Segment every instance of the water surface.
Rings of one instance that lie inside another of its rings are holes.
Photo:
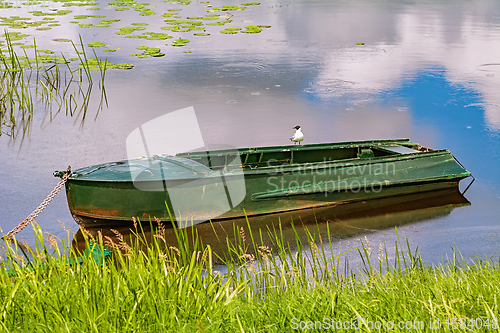
[[[206,144],[228,143],[238,147],[287,145],[294,125],[301,124],[308,143],[408,137],[413,141],[434,149],[448,148],[477,179],[465,195],[471,205],[457,207],[444,214],[413,218],[410,212],[399,218],[411,222],[398,227],[400,237],[421,248],[424,259],[429,262],[442,262],[455,245],[465,257],[496,256],[500,239],[500,106],[500,3],[496,1],[396,1],[376,3],[361,1],[266,1],[249,11],[233,13],[235,25],[266,24],[273,26],[258,34],[223,35],[220,27],[213,27],[210,38],[190,36],[189,55],[179,48],[164,45],[166,41],[137,41],[113,34],[115,29],[136,22],[149,22],[148,31],[158,31],[164,24],[159,14],[181,6],[157,1],[152,2],[158,15],[143,17],[136,12],[117,12],[101,1],[99,14],[123,19],[110,28],[81,29],[69,22],[74,14],[89,14],[84,8],[72,7],[73,13],[60,19],[62,26],[43,32],[29,31],[37,35],[37,42],[62,51],[68,46],[51,40],[57,37],[77,39],[80,33],[85,42],[103,41],[120,50],[114,53],[96,52],[114,62],[130,62],[137,66],[131,71],[107,71],[106,88],[109,105],[97,115],[88,113],[83,125],[81,119],[60,114],[48,122],[48,111],[36,110],[29,134],[22,140],[0,136],[0,227],[7,232],[30,214],[58,182],[51,173],[71,165],[74,169],[93,164],[126,159],[125,137],[139,125],[164,114],[190,106],[194,106]],[[65,196],[60,194],[36,220],[44,230],[62,237],[65,233],[59,221],[76,232],[78,228],[69,213]],[[337,239],[344,249],[360,245],[358,238],[366,235],[375,248],[382,242],[392,243],[397,235],[391,226]],[[138,59],[129,55],[139,45],[161,47],[166,56],[161,58]],[[183,15],[206,10],[199,2],[183,7]],[[31,232],[27,230],[19,234],[31,240]],[[12,10],[4,10],[3,16],[14,15]],[[211,1],[214,6],[227,4],[220,1]],[[175,38],[189,36],[173,32]],[[467,184],[466,179],[461,185],[462,191]]]

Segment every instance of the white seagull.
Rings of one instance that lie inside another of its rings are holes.
[[[290,139],[292,141],[296,143],[299,142],[299,143],[304,140],[304,135],[301,130],[299,125],[298,125],[293,128],[294,129],[296,130],[294,134]]]

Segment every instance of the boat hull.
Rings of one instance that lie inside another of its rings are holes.
[[[70,178],[65,185],[70,211],[77,223],[86,227],[114,226],[132,223],[133,216],[145,223],[154,218],[170,224],[174,218],[178,225],[182,226],[209,220],[216,221],[266,215],[332,206],[361,201],[419,193],[457,187],[460,180],[469,176],[469,172],[459,165],[448,150],[440,150],[411,154],[349,159],[316,163],[286,164],[260,168],[243,168],[244,188],[244,196],[229,209],[217,206],[218,201],[208,200],[211,194],[200,190],[200,184],[183,179],[164,180],[166,187],[183,188],[184,201],[191,201],[192,209],[183,212],[183,216],[176,216],[169,191],[146,191],[137,188],[133,181],[112,181],[82,180],[77,177]],[[231,173],[222,174],[224,178],[225,189],[240,186],[240,178]],[[204,187],[217,186],[217,179],[213,177],[205,177]]]

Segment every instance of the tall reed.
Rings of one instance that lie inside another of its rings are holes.
[[[34,41],[34,59],[30,60],[25,50],[23,50],[26,63],[22,63],[14,48],[7,31],[5,31],[6,41],[5,49],[0,51],[0,135],[4,134],[15,136],[17,132],[17,127],[21,127],[24,136],[29,129],[35,106],[44,108],[49,110],[51,119],[64,109],[66,115],[75,116],[83,122],[87,114],[93,89],[93,81],[82,40],[80,35],[81,51],[73,43],[73,48],[80,60],[81,68],[71,69],[69,62],[62,54],[62,64],[57,63],[44,67],[38,55],[36,41]],[[99,76],[100,103],[98,101],[97,114],[107,103],[104,82],[106,67],[105,65],[95,74]],[[85,76],[75,75],[83,69]],[[97,63],[101,64],[94,52]],[[53,105],[57,105],[54,110]],[[40,100],[35,97],[39,96]]]

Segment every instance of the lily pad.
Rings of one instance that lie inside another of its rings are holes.
[[[71,41],[70,39],[62,38],[57,38],[53,39],[53,41],[60,42],[71,42]]]
[[[187,39],[182,39],[181,38],[174,40],[174,41],[172,45],[173,46],[184,46],[190,41]]]
[[[257,2],[248,2],[250,3],[245,3],[241,5],[243,6],[258,5],[262,4],[261,3]]]
[[[196,33],[193,35],[198,36],[208,36],[211,34],[207,33]]]
[[[122,69],[131,69],[135,66],[127,63],[119,63],[121,64],[117,64],[113,67],[115,68]]]
[[[131,25],[138,26],[147,26],[150,24],[146,23],[131,23]]]
[[[104,52],[116,52],[116,50],[108,49],[103,49]]]
[[[219,31],[224,34],[237,34],[238,32],[239,31],[229,30],[225,30],[227,29]]]
[[[101,47],[105,46],[105,43],[101,42],[90,42],[86,44],[90,47]]]
[[[357,42],[356,45],[365,45],[365,43],[363,42]]]

